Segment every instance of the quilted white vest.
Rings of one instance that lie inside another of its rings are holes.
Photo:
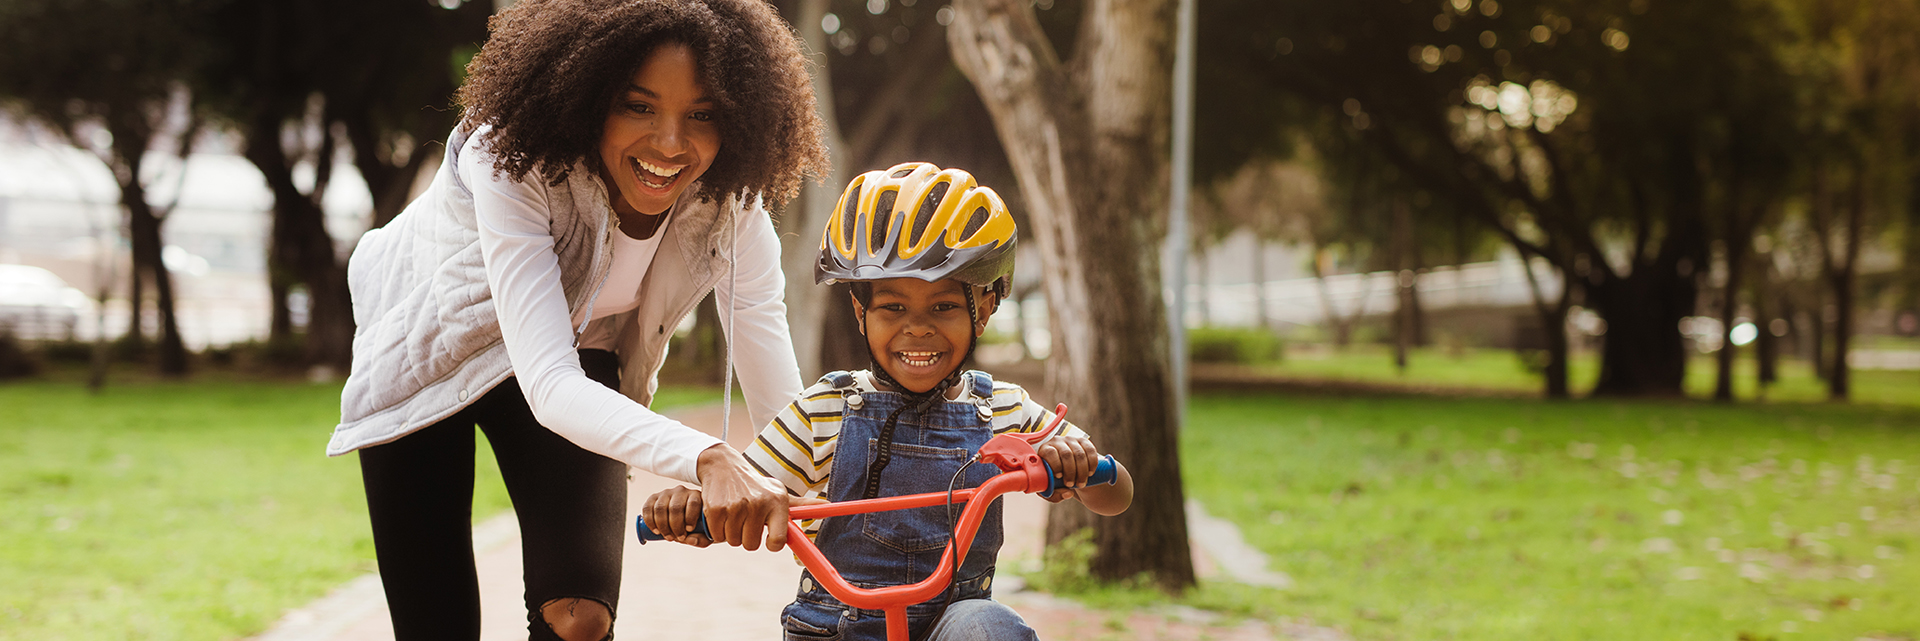
[[[342,415],[327,449],[330,457],[393,440],[449,417],[513,374],[485,272],[471,189],[457,175],[458,158],[472,132],[456,129],[447,142],[445,157],[428,189],[389,224],[364,234],[349,260],[348,277],[356,325],[352,369],[342,394]],[[734,220],[745,202],[736,194],[720,202],[699,202],[699,182],[684,192],[641,287],[642,302],[636,310],[591,321],[595,332],[612,323],[621,365],[621,393],[645,405],[658,387],[657,376],[672,330],[731,268]],[[561,186],[545,185],[564,292],[576,331],[590,314],[590,299],[607,275],[612,255],[613,216],[601,178],[581,161]]]

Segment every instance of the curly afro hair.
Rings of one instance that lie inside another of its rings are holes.
[[[468,79],[457,95],[465,127],[492,125],[491,142],[497,158],[496,169],[519,181],[537,167],[553,185],[564,181],[577,160],[599,169],[597,149],[606,118],[618,95],[648,55],[664,43],[682,43],[695,52],[701,78],[718,107],[722,150],[701,180],[703,201],[743,192],[760,192],[774,203],[793,198],[804,176],[826,176],[828,161],[805,58],[797,35],[765,0],[523,0],[489,20],[491,37],[467,67]]]

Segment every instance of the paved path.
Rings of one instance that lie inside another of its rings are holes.
[[[779,639],[778,612],[792,597],[800,568],[788,553],[748,552],[722,545],[703,549],[671,544],[640,545],[628,540],[616,639],[669,638],[754,641]],[[1216,616],[1188,608],[1163,608],[1117,617],[1040,593],[1008,590],[1018,581],[1001,580],[995,596],[1021,612],[1046,640],[1055,641],[1158,639],[1212,639],[1222,641],[1265,641],[1275,639],[1345,639],[1335,631],[1303,624],[1225,621]],[[254,641],[387,641],[393,638],[378,576],[369,574],[348,583],[330,595],[290,613]],[[522,604],[521,554],[516,525],[510,513],[492,518],[475,528],[475,545],[482,596],[482,641],[514,641],[526,639],[526,622]],[[1189,508],[1196,548],[1195,561],[1202,576],[1216,575],[1221,568],[1257,567],[1248,576],[1224,575],[1228,579],[1282,586],[1288,578],[1264,571],[1264,557],[1239,543],[1237,532],[1219,533],[1220,520],[1193,513],[1198,504]],[[1003,569],[1036,563],[1042,549],[1046,502],[1032,495],[1007,495],[1005,514],[1006,542],[1001,553]],[[629,521],[646,497],[674,482],[636,470],[630,489]],[[688,425],[719,434],[720,409],[716,405],[670,413]],[[737,424],[729,440],[738,448],[748,444],[754,435]],[[1197,550],[1212,541],[1230,547],[1210,554]]]

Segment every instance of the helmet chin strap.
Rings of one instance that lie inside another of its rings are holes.
[[[926,410],[943,397],[946,390],[956,385],[977,344],[978,308],[972,285],[964,287],[970,321],[968,328],[969,340],[967,351],[958,361],[952,371],[941,381],[925,391],[914,392],[894,379],[881,364],[881,360],[873,353],[871,341],[868,346],[872,374],[877,380],[898,389],[909,397],[909,401],[890,412],[877,437],[877,450],[866,471],[863,493],[863,499],[877,498],[881,474],[890,462],[894,434],[900,415],[909,408],[924,416]],[[859,321],[865,330],[865,312],[862,308]]]

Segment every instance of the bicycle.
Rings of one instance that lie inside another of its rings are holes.
[[[907,606],[931,600],[946,590],[951,580],[956,558],[964,559],[988,507],[998,496],[1017,491],[1047,496],[1064,487],[1056,481],[1047,463],[1034,451],[1034,445],[1051,437],[1065,418],[1066,405],[1057,405],[1055,420],[1044,430],[1026,435],[1007,433],[992,437],[968,463],[985,462],[999,467],[1003,471],[977,488],[793,507],[790,511],[788,544],[819,584],[840,601],[856,608],[885,611],[888,641],[908,641]],[[918,583],[875,588],[860,588],[845,580],[806,535],[799,521],[830,517],[943,505],[966,504],[936,571]],[[1117,464],[1111,455],[1102,455],[1087,485],[1111,484],[1117,480]],[[636,533],[641,542],[664,540],[647,526],[643,517],[636,517]],[[704,513],[697,523],[695,533],[708,535]]]

